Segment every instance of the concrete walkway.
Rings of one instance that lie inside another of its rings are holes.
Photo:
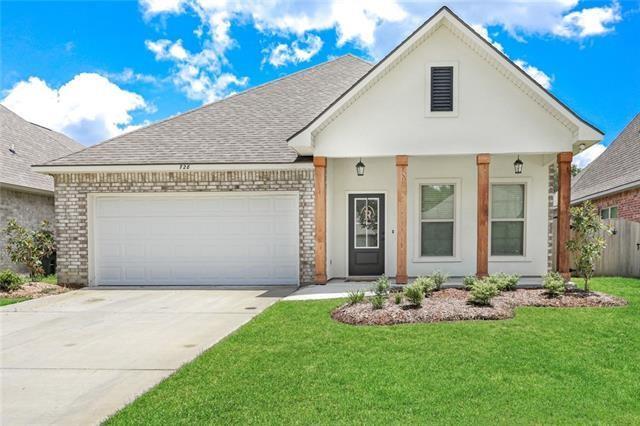
[[[289,287],[268,290],[221,290],[217,289],[183,290],[82,290],[25,302],[0,308],[0,424],[13,425],[66,424],[97,424],[186,363],[292,291]]]

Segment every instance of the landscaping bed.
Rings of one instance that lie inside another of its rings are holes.
[[[10,292],[0,291],[0,298],[36,298],[48,295],[63,293],[69,290],[69,289],[58,285],[45,282],[27,282],[18,289]]]
[[[566,308],[571,307],[606,307],[623,306],[627,304],[625,299],[597,292],[586,292],[579,290],[571,290],[557,297],[551,297],[542,289],[519,289],[512,291],[505,291],[491,299],[491,304],[487,306],[477,306],[469,303],[469,292],[461,289],[445,289],[435,291],[425,298],[420,307],[404,302],[397,305],[394,301],[394,294],[388,297],[381,309],[375,309],[371,303],[344,304],[332,312],[332,318],[343,323],[358,325],[387,325],[407,323],[426,323],[446,321],[479,320],[496,320],[513,318],[515,314],[515,308],[528,306]]]

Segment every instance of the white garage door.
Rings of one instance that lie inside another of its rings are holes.
[[[281,285],[298,283],[298,197],[294,194],[228,194],[110,196],[99,196],[95,198],[92,232],[94,285]]]

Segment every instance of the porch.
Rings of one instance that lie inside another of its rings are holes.
[[[514,153],[437,156],[397,156],[362,158],[338,158],[314,157],[315,175],[315,284],[349,285],[351,278],[374,278],[385,273],[398,284],[406,284],[410,277],[426,275],[438,270],[459,278],[468,275],[484,276],[498,272],[513,273],[532,278],[531,285],[539,284],[540,277],[552,268],[551,207],[554,182],[554,170],[558,168],[558,182],[560,197],[557,246],[558,270],[569,278],[565,242],[568,235],[571,152],[521,155]],[[522,163],[522,171],[518,174],[514,163],[518,158]],[[365,165],[361,176],[356,169],[358,161]],[[456,279],[452,279],[451,285],[457,285]]]

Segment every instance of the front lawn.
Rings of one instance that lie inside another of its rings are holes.
[[[0,297],[0,306],[4,306],[13,304],[21,302],[29,299],[28,297],[24,297],[10,298]]]
[[[257,423],[287,424],[366,423],[377,424],[398,423],[552,424],[567,423],[640,424],[640,280],[617,278],[601,278],[593,280],[593,289],[624,297],[629,303],[628,307],[606,308],[519,308],[512,320],[358,327],[334,322],[329,315],[340,301],[282,302],[275,305],[110,419],[107,424],[234,424]]]

